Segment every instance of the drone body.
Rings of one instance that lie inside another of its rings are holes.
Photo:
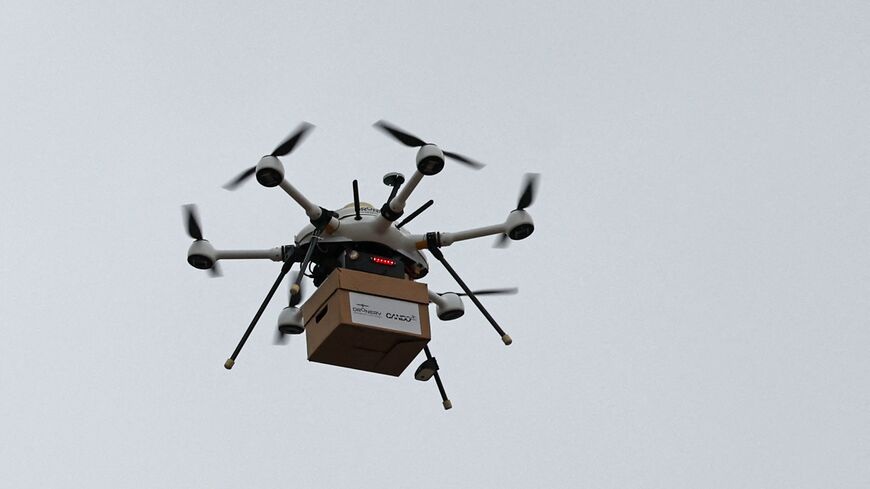
[[[371,296],[391,300],[389,290],[397,291],[404,288],[401,284],[423,278],[430,269],[424,250],[439,260],[462,288],[464,293],[438,293],[428,290],[428,303],[435,304],[437,317],[442,320],[453,320],[463,315],[464,307],[460,296],[468,296],[508,346],[512,341],[477,299],[477,295],[515,293],[517,289],[470,290],[446,260],[440,249],[460,241],[499,234],[498,246],[506,245],[508,239],[519,240],[528,237],[534,230],[533,218],[524,210],[532,203],[537,175],[529,174],[517,206],[502,223],[455,232],[411,233],[403,227],[432,204],[431,200],[400,222],[408,198],[425,176],[437,175],[443,168],[446,157],[476,169],[484,166],[461,155],[444,150],[433,144],[425,142],[383,121],[379,121],[376,126],[407,146],[418,147],[415,173],[407,180],[399,173],[386,174],[383,182],[393,189],[381,208],[359,201],[357,182],[353,182],[354,202],[334,211],[315,205],[288,181],[284,166],[278,157],[288,155],[314,126],[306,123],[255,166],[246,170],[224,187],[232,191],[253,175],[262,186],[282,188],[305,212],[310,223],[297,233],[292,244],[264,250],[219,250],[204,239],[194,205],[185,206],[188,233],[194,240],[188,251],[188,262],[196,268],[209,270],[213,275],[219,275],[218,261],[229,259],[267,259],[284,263],[281,272],[225,367],[231,369],[241,349],[284,277],[297,262],[300,268],[290,288],[290,304],[279,314],[276,342],[280,342],[286,334],[301,334],[312,317],[306,317],[298,306],[301,299],[303,275],[311,277],[318,288],[340,268],[363,274],[361,283],[393,280],[393,288],[388,287]],[[434,376],[446,410],[451,407],[438,374],[438,365],[425,343],[429,340],[426,321],[426,335],[421,346],[427,358],[415,373],[415,378],[425,381]],[[359,327],[358,336],[364,327],[350,323],[349,328]],[[419,348],[412,352],[409,361],[420,352]],[[381,279],[371,274],[389,277]]]

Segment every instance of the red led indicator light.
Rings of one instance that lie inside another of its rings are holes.
[[[383,258],[384,257],[371,256],[371,261],[377,264],[381,265],[392,266],[396,264],[396,261],[391,259]]]

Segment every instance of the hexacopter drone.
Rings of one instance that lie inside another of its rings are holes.
[[[388,173],[382,181],[393,189],[380,209],[360,201],[357,182],[353,181],[354,202],[334,211],[315,205],[288,181],[280,157],[290,154],[314,126],[305,122],[269,155],[225,185],[231,191],[253,176],[265,187],[279,187],[304,209],[310,221],[294,238],[294,243],[263,250],[218,250],[203,238],[195,205],[183,206],[188,233],[194,240],[188,251],[188,263],[194,267],[220,276],[218,261],[229,259],[267,259],[283,263],[280,273],[225,366],[231,369],[245,343],[284,277],[297,262],[301,264],[295,280],[290,286],[289,304],[279,315],[275,343],[283,343],[286,335],[307,333],[309,360],[398,376],[422,350],[427,358],[416,370],[415,379],[425,381],[434,376],[445,408],[451,407],[438,372],[439,368],[427,345],[429,339],[428,306],[435,303],[438,319],[455,320],[465,313],[461,296],[468,296],[508,346],[512,341],[478,300],[477,295],[516,293],[516,289],[495,289],[472,291],[449,264],[440,249],[456,242],[498,234],[496,246],[505,246],[508,241],[525,239],[535,230],[532,219],[525,209],[532,204],[538,174],[527,174],[516,209],[512,210],[503,223],[456,232],[411,233],[403,227],[434,203],[430,200],[399,222],[409,197],[424,177],[435,175],[443,169],[446,157],[475,169],[483,168],[482,164],[424,141],[384,121],[374,125],[405,145],[417,148],[416,170],[407,182],[401,173]],[[429,266],[423,249],[441,262],[463,291],[436,293],[417,281],[428,273]],[[300,309],[303,276],[311,277],[317,290]]]

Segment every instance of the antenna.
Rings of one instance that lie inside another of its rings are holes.
[[[360,213],[360,202],[359,198],[358,181],[353,179],[354,208],[355,210],[355,217],[354,219],[358,221],[362,219]]]
[[[430,200],[424,204],[419,208],[413,212],[395,227],[399,229],[419,215],[427,209],[434,204],[434,200]]]

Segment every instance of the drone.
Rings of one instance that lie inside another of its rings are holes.
[[[183,215],[188,235],[194,240],[188,249],[187,260],[190,265],[216,276],[222,275],[219,260],[269,260],[282,263],[280,272],[232,354],[223,366],[231,370],[254,328],[285,277],[298,262],[299,269],[289,288],[289,303],[278,316],[274,343],[283,345],[290,335],[303,334],[308,326],[309,360],[318,361],[312,358],[311,326],[323,317],[327,306],[308,305],[317,299],[323,301],[327,288],[344,287],[339,284],[340,277],[350,277],[363,288],[351,293],[351,297],[364,297],[347,316],[340,319],[357,339],[362,334],[404,336],[398,366],[380,369],[360,367],[354,353],[341,352],[347,359],[346,363],[323,362],[398,376],[422,349],[426,358],[415,372],[415,380],[427,381],[434,376],[445,410],[452,407],[439,374],[439,366],[429,347],[428,305],[434,304],[436,316],[445,322],[464,316],[463,296],[470,299],[507,346],[513,341],[481,303],[477,296],[517,293],[517,288],[471,290],[446,259],[441,249],[463,241],[496,235],[495,247],[504,247],[512,240],[524,240],[535,230],[532,218],[526,210],[533,202],[539,174],[527,173],[517,204],[502,223],[454,232],[435,231],[418,234],[408,231],[405,226],[435,203],[431,200],[405,216],[406,202],[423,179],[441,173],[447,158],[471,169],[484,168],[481,163],[423,140],[381,119],[373,126],[406,146],[416,148],[416,168],[410,179],[397,172],[386,173],[382,182],[392,190],[381,208],[360,201],[358,181],[352,181],[353,202],[333,211],[313,203],[289,181],[281,158],[290,155],[315,127],[304,122],[269,154],[223,186],[234,191],[253,176],[264,187],[281,189],[304,210],[309,222],[295,235],[293,243],[266,249],[242,250],[217,249],[204,237],[196,205],[183,205]],[[434,292],[418,281],[429,273],[429,262],[425,253],[438,260],[461,288],[461,292]],[[300,309],[304,277],[310,278],[317,290]],[[380,322],[366,323],[360,314],[397,325],[394,331]],[[414,292],[420,305],[419,316],[413,303],[400,304]],[[399,307],[403,313],[376,310],[380,303]],[[380,287],[373,295],[366,295],[365,284]],[[384,290],[402,291],[401,297],[390,297]],[[401,329],[412,323],[418,325],[417,330]]]

